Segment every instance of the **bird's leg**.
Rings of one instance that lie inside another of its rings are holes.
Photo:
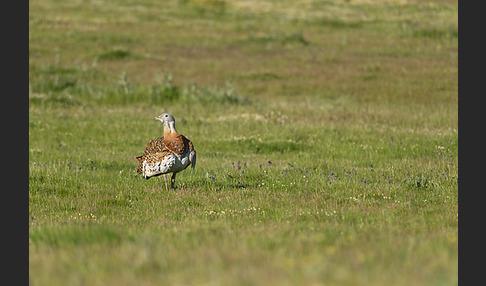
[[[168,187],[166,174],[163,174],[163,177],[165,185],[166,191],[168,191]]]
[[[174,189],[176,174],[177,173],[173,173],[171,179],[171,188]]]

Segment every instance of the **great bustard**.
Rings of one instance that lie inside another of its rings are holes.
[[[172,172],[171,183],[171,188],[174,188],[175,179],[177,173],[185,169],[190,165],[194,170],[196,163],[196,152],[191,141],[181,134],[178,133],[175,128],[175,118],[170,113],[164,113],[154,118],[160,120],[164,128],[164,136],[149,141],[142,155],[135,158],[139,163],[137,171],[140,174],[146,179],[156,176],[163,175],[166,191],[168,188],[166,174]]]

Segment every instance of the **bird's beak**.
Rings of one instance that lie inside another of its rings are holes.
[[[153,118],[156,120],[162,121],[161,122],[161,126],[163,123],[162,117],[161,119],[159,116],[158,116]]]

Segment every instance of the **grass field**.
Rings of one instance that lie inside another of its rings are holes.
[[[70,1],[38,0],[29,2],[29,276],[31,285],[458,285],[458,1],[366,0],[336,1],[257,1],[191,0],[169,1]],[[161,177],[145,180],[136,174],[135,156],[140,155],[147,141],[162,135],[162,127],[153,117],[168,111],[175,116],[177,130],[192,140],[199,155],[196,170],[188,169],[178,175],[175,190],[166,191]]]

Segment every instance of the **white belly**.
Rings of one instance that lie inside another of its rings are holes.
[[[156,162],[151,164],[146,161],[143,161],[143,174],[144,178],[150,178],[150,177],[168,173],[176,173],[185,169],[190,163],[189,158],[189,154],[187,153],[181,155],[177,155],[173,153],[164,158],[162,161]]]

